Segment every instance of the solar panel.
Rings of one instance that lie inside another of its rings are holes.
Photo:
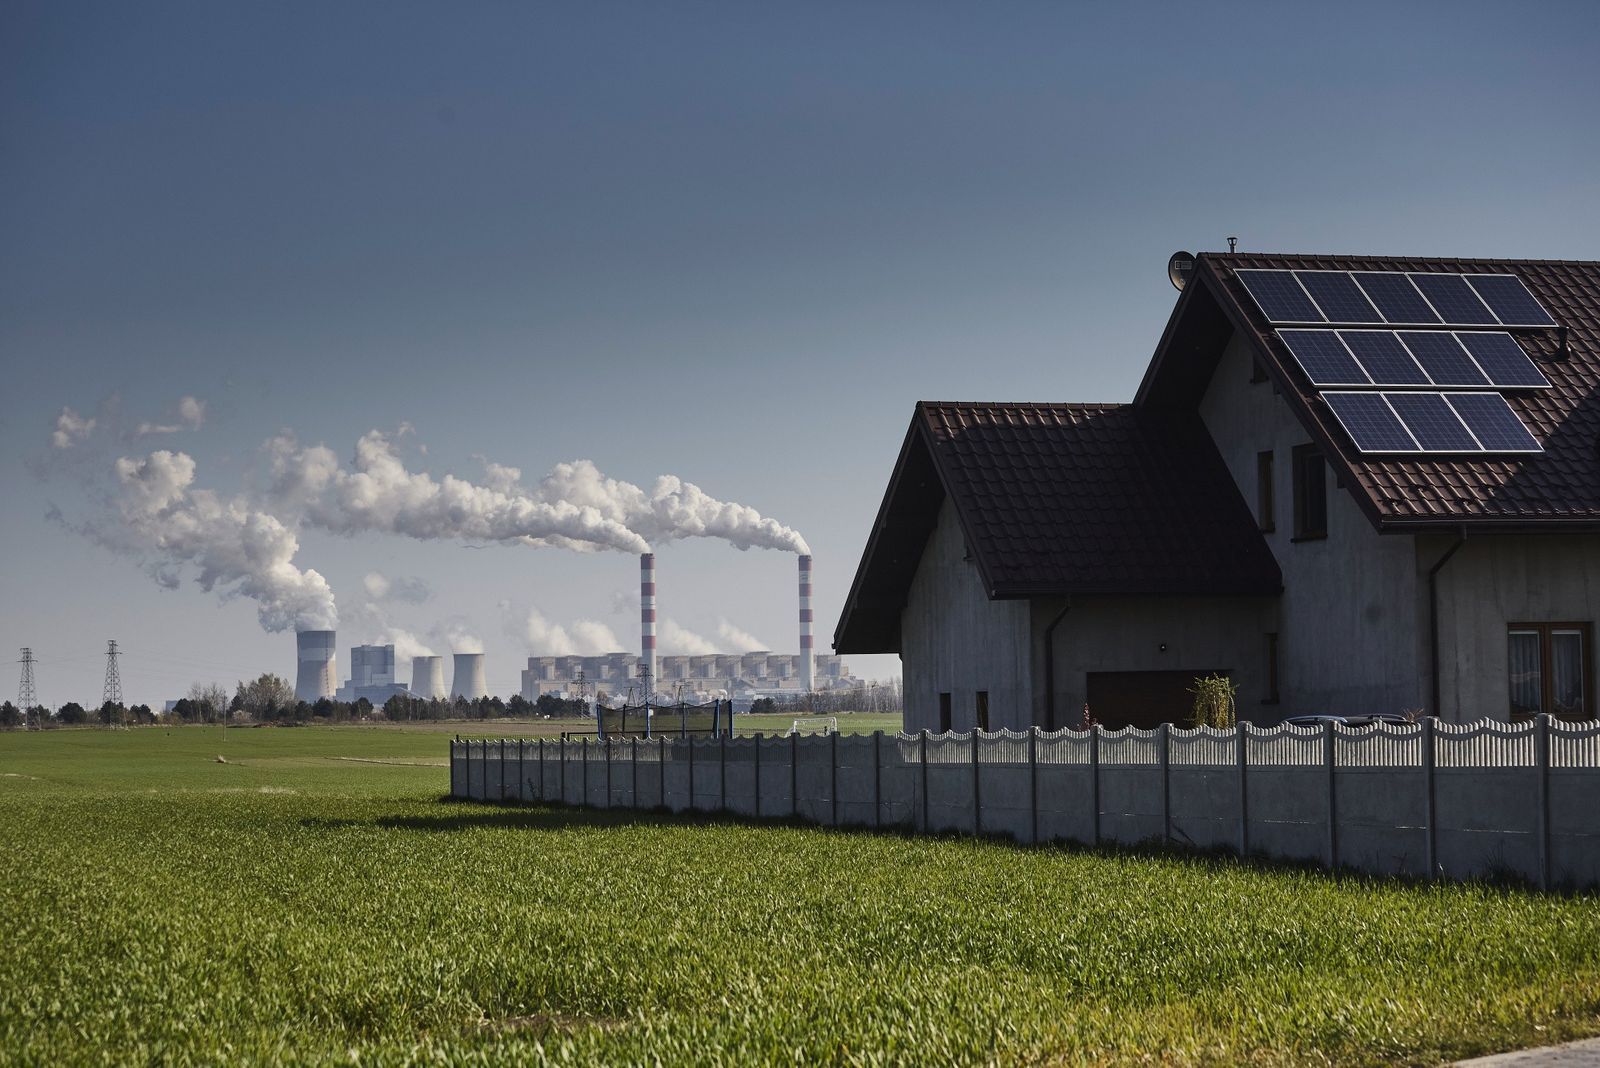
[[[1504,398],[1497,393],[1450,393],[1444,395],[1461,419],[1472,431],[1487,452],[1541,452],[1542,448]]]
[[[1299,284],[1292,272],[1284,270],[1238,270],[1237,275],[1268,319],[1273,322],[1323,322],[1324,317]]]
[[[1320,308],[1328,321],[1343,323],[1380,323],[1385,321],[1347,272],[1321,271],[1296,271],[1295,276]]]
[[[1551,384],[1533,363],[1511,335],[1499,332],[1460,332],[1455,335],[1471,354],[1495,386],[1506,388],[1529,387],[1547,387]]]
[[[1445,331],[1402,331],[1397,333],[1398,339],[1407,347],[1435,384],[1442,386],[1481,386],[1489,384],[1489,380],[1475,363],[1453,333]]]
[[[1357,272],[1352,275],[1388,322],[1398,324],[1434,324],[1442,321],[1405,274],[1385,272]]]
[[[1497,325],[1497,321],[1488,308],[1478,297],[1462,276],[1455,274],[1410,274],[1409,278],[1433,306],[1445,323],[1465,325]]]
[[[1335,330],[1279,330],[1278,334],[1314,385],[1321,386],[1371,385],[1371,380],[1340,340]]]
[[[1481,452],[1478,442],[1439,393],[1388,393],[1383,396],[1423,450],[1427,452]]]
[[[1468,282],[1504,325],[1544,327],[1556,325],[1555,321],[1544,309],[1528,290],[1520,278],[1509,275],[1467,275]]]
[[[1321,395],[1360,451],[1364,453],[1418,452],[1417,444],[1386,402],[1382,393],[1332,392]]]
[[[1392,331],[1372,330],[1345,330],[1337,332],[1339,337],[1360,363],[1374,383],[1378,385],[1430,385],[1431,381]]]

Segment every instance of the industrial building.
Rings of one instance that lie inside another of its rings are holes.
[[[654,691],[667,700],[680,695],[692,700],[702,695],[723,694],[734,697],[749,691],[803,691],[800,655],[760,651],[741,654],[667,655],[657,657],[658,673]],[[640,656],[619,652],[594,656],[529,656],[527,668],[521,672],[521,695],[531,701],[542,695],[577,696],[581,682],[591,694],[597,687],[616,699],[639,694]],[[841,656],[821,655],[814,657],[814,689],[825,690],[859,685]]]
[[[1551,713],[1577,719],[1595,716],[1593,637],[1600,590],[1600,263],[1227,254],[1174,259],[1173,281],[1182,291],[1132,404],[918,403],[834,637],[838,653],[899,653],[903,663],[908,730],[1080,726],[1086,711],[1107,727],[1186,721],[1195,677],[1221,672],[1234,682],[1239,717],[1270,724],[1290,715],[1428,712],[1453,723]]]
[[[397,682],[395,676],[395,647],[391,645],[361,645],[350,648],[351,677],[337,692],[336,700],[353,703],[363,698],[379,708],[392,696],[409,696],[411,692],[406,686]]]

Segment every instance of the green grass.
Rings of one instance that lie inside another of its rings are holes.
[[[183,729],[0,735],[0,867],[7,903],[0,953],[0,1062],[562,1061],[595,1063],[912,1062],[1421,1063],[1600,1031],[1600,901],[1478,886],[1420,886],[1185,858],[1010,848],[1006,844],[445,802],[444,737],[426,729]]]

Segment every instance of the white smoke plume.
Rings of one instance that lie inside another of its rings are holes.
[[[664,617],[659,621],[658,640],[661,653],[676,655],[706,655],[720,652],[715,643],[703,636],[682,626],[669,617]]]
[[[640,536],[595,509],[564,500],[544,501],[516,488],[509,476],[515,469],[492,470],[489,484],[476,484],[448,474],[437,480],[428,473],[408,471],[388,435],[373,430],[359,440],[351,470],[344,469],[326,446],[300,447],[293,437],[284,433],[268,443],[275,502],[316,526],[336,533],[387,532],[424,540],[518,541],[590,550],[611,549],[633,553],[647,551],[648,545]]]
[[[94,430],[97,424],[96,417],[84,417],[70,407],[64,407],[57,418],[54,431],[51,436],[51,446],[56,449],[68,449],[86,439]]]
[[[555,656],[578,655],[600,655],[621,650],[623,646],[613,631],[603,623],[593,620],[579,620],[566,627],[551,621],[536,607],[529,610],[524,624],[522,636],[533,655]]]
[[[417,636],[411,632],[399,627],[389,627],[382,631],[374,644],[392,644],[395,648],[395,662],[397,672],[401,670],[402,665],[409,666],[412,657],[435,655],[432,649]]]
[[[115,465],[118,487],[115,501],[116,519],[85,524],[78,530],[110,549],[140,558],[156,581],[169,589],[178,586],[184,573],[193,570],[195,582],[208,592],[215,590],[225,599],[241,596],[256,601],[259,622],[266,631],[334,629],[338,623],[333,594],[326,580],[316,570],[301,570],[292,563],[299,547],[295,533],[272,515],[252,507],[243,498],[223,498],[212,491],[194,488],[196,462],[185,453],[159,450],[141,459],[119,458]]]
[[[459,621],[450,621],[438,629],[443,638],[443,643],[449,647],[454,654],[485,653],[485,644],[481,638],[467,629],[466,625]]]
[[[178,401],[176,413],[176,422],[159,423],[149,422],[141,422],[133,433],[133,437],[177,433],[184,430],[198,430],[204,423],[206,408],[205,402],[187,394]]]
[[[736,626],[725,618],[719,621],[717,632],[724,649],[728,652],[740,653],[767,650],[772,648],[750,633]]]
[[[432,587],[425,579],[413,576],[390,577],[378,572],[368,572],[363,579],[363,586],[369,598],[375,602],[398,602],[410,604],[425,604],[433,595]]]

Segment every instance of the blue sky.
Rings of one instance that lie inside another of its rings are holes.
[[[156,702],[193,682],[293,669],[293,639],[261,630],[250,602],[157,585],[138,565],[64,528],[104,513],[95,493],[116,458],[180,449],[196,460],[196,484],[230,495],[259,488],[260,444],[283,428],[348,460],[361,434],[412,428],[396,440],[409,469],[479,479],[482,456],[537,479],[554,464],[580,458],[641,487],[669,472],[802,531],[816,554],[819,646],[832,631],[915,399],[1127,400],[1173,303],[1163,266],[1172,250],[1243,249],[1583,259],[1600,251],[1600,139],[1594,136],[1600,6],[1575,5],[492,4],[10,4],[0,16],[0,350],[7,382],[0,408],[1,650],[34,647],[45,701],[98,700],[105,638],[122,641],[127,696]],[[302,529],[295,564],[321,572],[340,601],[342,648],[378,630],[362,581],[368,573],[420,581],[428,595],[379,604],[383,619],[447,653],[450,628],[485,642],[492,689],[514,690],[531,606],[557,625],[596,619],[635,647],[632,557]],[[724,621],[783,651],[795,647],[793,556],[693,539],[660,546],[661,614],[711,639]],[[62,406],[99,419],[97,434],[65,451],[49,445]],[[198,430],[176,417],[183,396],[206,404]],[[865,675],[889,674],[893,658],[856,658]],[[143,421],[183,429],[138,437]]]

